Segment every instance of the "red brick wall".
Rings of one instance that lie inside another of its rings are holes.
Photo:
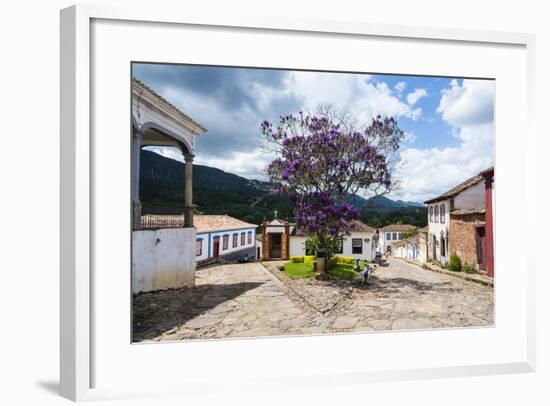
[[[450,253],[458,255],[461,260],[463,265],[466,264],[472,265],[478,268],[476,232],[476,227],[483,226],[485,218],[484,214],[471,214],[473,215],[461,216],[451,216],[450,225]]]

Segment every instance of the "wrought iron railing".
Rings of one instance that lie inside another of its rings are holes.
[[[139,229],[150,229],[173,228],[181,228],[185,226],[185,220],[184,209],[180,207],[142,206],[139,227]]]

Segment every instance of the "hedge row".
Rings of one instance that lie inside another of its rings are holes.
[[[315,260],[315,256],[291,256],[290,258],[291,262],[296,263],[304,263],[307,265],[312,265]]]

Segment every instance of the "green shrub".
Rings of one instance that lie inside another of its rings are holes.
[[[459,272],[462,271],[462,263],[460,258],[455,254],[454,254],[452,255],[451,256],[448,265],[448,269],[451,271],[455,272]]]
[[[343,264],[354,265],[356,260],[355,258],[340,255],[336,255],[331,258],[329,265],[334,265],[338,263]]]
[[[307,265],[303,262],[299,263],[289,262],[285,264],[284,269],[285,274],[292,279],[305,278],[310,278],[315,276],[315,269],[311,265]]]
[[[462,269],[465,273],[470,273],[468,274],[477,273],[477,270],[472,265],[466,264],[465,264]]]
[[[296,263],[301,263],[305,262],[304,260],[304,256],[291,256],[290,258],[291,262]]]
[[[311,255],[312,256],[305,256],[301,258],[303,258],[303,262],[307,265],[311,265],[315,260],[315,256]]]

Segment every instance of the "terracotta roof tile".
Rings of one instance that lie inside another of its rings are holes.
[[[376,231],[375,229],[362,222],[359,220],[354,220],[352,224],[352,231],[358,232],[362,232],[375,233]]]
[[[205,232],[220,231],[237,229],[246,228],[254,228],[258,225],[248,223],[226,215],[193,215],[193,221],[198,233]]]
[[[399,232],[408,231],[414,228],[414,226],[409,224],[390,224],[380,229],[380,231],[397,231]]]
[[[439,201],[448,199],[454,197],[466,189],[477,184],[484,179],[483,174],[490,172],[493,168],[491,167],[466,180],[458,185],[454,187],[442,194],[434,198],[424,201],[425,204],[433,203]]]

